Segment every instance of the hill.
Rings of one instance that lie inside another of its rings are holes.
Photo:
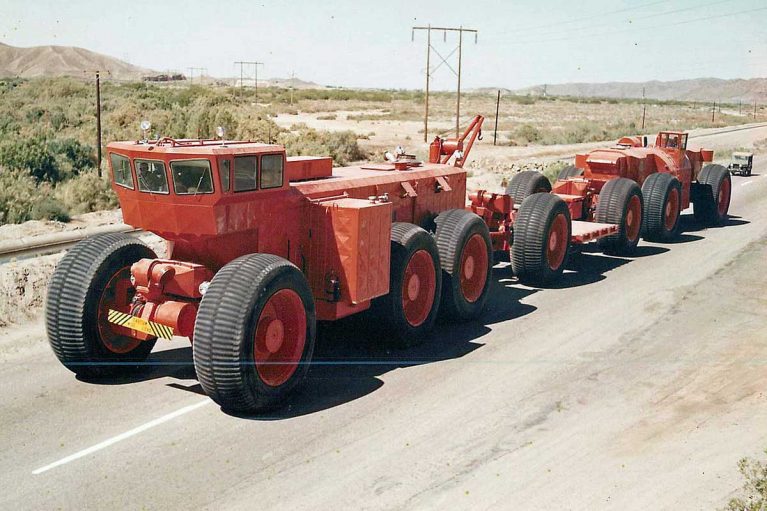
[[[736,79],[698,78],[673,81],[584,83],[549,84],[545,86],[547,95],[590,97],[623,98],[641,98],[643,87],[647,98],[663,100],[716,101],[734,103],[739,101],[750,102],[767,102],[767,78]],[[544,85],[538,85],[514,91],[515,93],[539,95],[543,93]]]
[[[81,76],[85,73],[89,73],[95,70],[102,70],[110,78],[124,80],[131,80],[140,79],[143,75],[155,73],[153,71],[133,65],[118,59],[77,47],[63,46],[39,46],[26,48],[16,47],[0,43],[0,77],[20,77],[25,78],[63,76]]]

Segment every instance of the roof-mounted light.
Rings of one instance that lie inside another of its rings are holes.
[[[140,124],[140,128],[142,132],[142,141],[145,142],[148,140],[148,133],[151,128],[151,122],[148,120],[142,120]]]

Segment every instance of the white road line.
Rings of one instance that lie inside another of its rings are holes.
[[[114,437],[108,439],[100,443],[37,469],[32,472],[33,475],[38,475],[57,467],[76,460],[103,449],[121,441],[129,438],[156,426],[193,411],[203,406],[213,402],[210,398],[185,407],[153,420],[135,428]]]

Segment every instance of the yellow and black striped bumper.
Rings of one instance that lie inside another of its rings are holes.
[[[110,309],[108,315],[108,321],[114,324],[142,332],[149,335],[153,335],[160,339],[171,340],[173,336],[173,328],[122,312]]]

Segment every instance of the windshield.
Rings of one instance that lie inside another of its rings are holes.
[[[735,154],[737,155],[733,155],[733,160],[738,161],[746,162],[748,159],[748,157],[744,155],[739,155]]]
[[[171,162],[171,169],[175,193],[180,195],[213,193],[213,188],[210,162],[207,160],[187,160]]]
[[[133,163],[135,163],[137,178],[140,191],[144,192],[165,194],[169,193],[168,188],[167,177],[164,163],[162,161],[146,160],[137,160]]]

